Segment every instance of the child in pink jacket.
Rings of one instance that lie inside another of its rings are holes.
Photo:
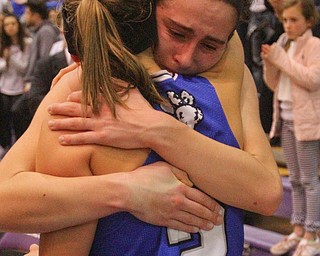
[[[270,134],[271,137],[277,134],[281,133],[282,144],[292,186],[293,213],[291,219],[293,231],[290,235],[271,248],[271,253],[275,255],[282,255],[295,248],[294,256],[318,255],[320,251],[320,241],[317,235],[320,225],[320,183],[318,175],[318,169],[320,150],[320,40],[312,35],[311,29],[317,21],[318,15],[313,0],[286,0],[282,12],[282,20],[285,33],[281,35],[277,42],[271,45],[263,45],[261,55],[264,62],[264,78],[267,84],[274,92],[274,107],[273,122]]]

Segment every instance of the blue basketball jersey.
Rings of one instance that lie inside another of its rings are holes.
[[[92,256],[177,256],[181,255],[188,256],[237,256],[242,255],[243,245],[243,211],[239,209],[222,204],[221,211],[224,217],[224,222],[221,226],[216,226],[210,231],[201,231],[195,234],[191,234],[158,226],[148,224],[139,220],[129,213],[125,212],[114,214],[105,218],[100,219],[97,228],[95,237],[90,254]],[[198,76],[191,76],[193,77],[172,74],[164,70],[158,72],[153,75],[153,79],[156,84],[159,91],[172,104],[163,106],[155,106],[159,111],[163,111],[173,116],[180,121],[204,135],[224,144],[234,147],[239,148],[237,141],[230,128],[218,97],[212,84],[205,78]],[[149,164],[163,159],[154,152],[151,152],[145,164]],[[194,161],[198,161],[195,157]]]

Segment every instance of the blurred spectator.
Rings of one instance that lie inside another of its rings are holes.
[[[31,80],[32,73],[36,64],[37,60],[45,56],[47,56],[54,42],[60,40],[60,33],[58,28],[52,24],[52,22],[48,20],[49,15],[49,11],[44,1],[38,0],[28,0],[25,5],[26,7],[24,15],[24,20],[26,25],[32,33],[33,41],[31,45],[31,52],[29,60],[29,65],[27,73],[25,79],[27,82]]]
[[[12,8],[14,14],[17,15],[17,16],[20,20],[23,15],[25,10],[25,5],[24,5],[26,1],[26,0],[21,1],[21,0],[20,1],[16,0],[10,0]]]
[[[256,0],[253,1],[250,9],[251,13],[246,37],[248,40],[246,63],[251,71],[256,84],[259,98],[259,106],[261,122],[265,132],[269,133],[271,128],[273,107],[272,106],[273,93],[265,84],[263,79],[262,64],[260,53],[262,44],[270,44],[276,41],[283,32],[283,28],[281,23],[276,14],[278,10],[272,7],[269,2],[278,3],[284,0],[263,1],[265,0]],[[281,5],[274,5],[277,7]]]
[[[320,38],[320,22],[318,22],[314,27],[312,30],[314,35],[315,36]],[[319,13],[320,13],[320,0],[315,0],[314,2],[316,6]]]
[[[32,77],[36,64],[39,59],[48,55],[52,46],[56,41],[60,40],[60,33],[58,28],[51,23],[48,19],[48,9],[45,2],[40,0],[28,0],[25,6],[24,21],[27,26],[32,33],[33,40],[30,47],[30,52],[28,64],[28,69],[25,78],[25,82],[27,82],[30,87],[32,78]],[[29,111],[28,106],[28,98],[26,94],[16,102],[13,107],[13,113],[14,117],[20,119],[23,125],[23,129],[16,135],[18,139],[26,129],[31,121],[32,117]]]
[[[29,110],[32,116],[33,116],[40,103],[47,93],[49,92],[53,78],[57,75],[60,70],[61,69],[71,64],[72,62],[71,57],[67,49],[65,41],[62,40],[55,43],[51,50],[52,54],[51,56],[41,58],[37,63],[31,83],[32,85],[30,90],[27,94],[29,107]],[[45,76],[42,74],[46,74]]]
[[[24,77],[27,69],[30,45],[31,39],[26,37],[21,23],[15,15],[11,14],[5,16],[3,21],[0,48],[0,110],[0,144],[3,149],[9,149],[13,142],[14,135],[21,132],[21,124],[19,119],[15,119],[12,114],[12,107],[14,104],[21,96],[24,92]]]
[[[12,13],[13,11],[11,4],[12,3],[8,0],[0,0],[0,13]]]

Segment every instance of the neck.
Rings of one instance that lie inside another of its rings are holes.
[[[42,19],[37,19],[34,24],[35,29],[36,28],[40,26],[43,21]]]
[[[18,37],[16,36],[12,36],[14,37],[11,37],[12,44],[18,44]]]

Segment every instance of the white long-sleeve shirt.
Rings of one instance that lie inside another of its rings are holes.
[[[26,39],[26,45],[23,53],[17,45],[12,45],[10,48],[10,59],[8,65],[4,58],[0,58],[0,93],[12,96],[21,94],[24,92],[24,88],[25,84],[24,77],[26,73],[28,65],[29,52],[30,52],[29,46],[31,41],[30,39]]]

